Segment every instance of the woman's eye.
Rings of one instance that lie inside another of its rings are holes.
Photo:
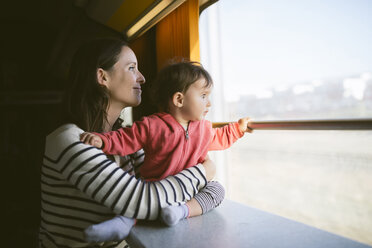
[[[203,94],[202,97],[204,100],[206,98],[206,94]]]
[[[135,68],[136,67],[133,66],[129,67],[129,70],[134,70]]]

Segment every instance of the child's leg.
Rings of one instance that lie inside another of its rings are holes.
[[[172,226],[176,224],[182,219],[189,217],[197,216],[205,213],[218,206],[224,199],[225,191],[222,185],[215,181],[211,181],[197,194],[196,194],[194,198],[189,201],[184,205],[178,206],[172,206],[162,209],[161,216],[162,221],[169,226]]]
[[[186,203],[186,206],[187,204],[189,210],[189,214],[188,217],[190,217],[199,216],[203,214],[203,211],[201,206],[199,202],[194,198],[191,199],[191,200]],[[197,196],[199,194],[198,192]]]
[[[129,218],[122,216],[116,216],[115,218],[105,221],[95,225],[90,226],[84,230],[85,238],[86,242],[98,242],[117,241],[121,241],[127,237],[131,229],[135,223],[135,219]]]
[[[225,191],[223,186],[219,183],[216,181],[210,181],[199,193],[195,195],[194,199],[198,202],[200,207],[202,210],[202,214],[206,213],[220,205],[224,199],[225,195]],[[199,213],[195,208],[195,215],[190,215],[190,217],[196,216],[201,214],[197,214]],[[192,213],[191,209],[189,213]]]

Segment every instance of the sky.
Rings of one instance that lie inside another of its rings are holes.
[[[220,30],[222,79],[229,84],[225,89],[225,94],[228,99],[235,99],[240,95],[251,93],[262,94],[267,88],[278,87],[285,87],[292,84],[311,82],[322,80],[358,76],[363,73],[372,72],[372,0],[231,0],[220,0],[209,8],[218,8]],[[202,12],[200,23],[204,21]]]

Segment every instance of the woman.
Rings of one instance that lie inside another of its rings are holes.
[[[189,200],[214,176],[214,164],[209,160],[183,171],[178,175],[169,177],[159,182],[145,182],[136,178],[124,169],[124,165],[120,165],[111,160],[100,150],[82,143],[79,136],[85,131],[96,132],[104,132],[112,130],[123,108],[131,106],[137,106],[141,100],[141,85],[146,81],[139,71],[135,54],[123,41],[115,39],[98,39],[85,44],[78,50],[72,62],[70,74],[70,84],[66,97],[66,101],[68,124],[63,125],[47,136],[45,152],[41,176],[41,191],[42,197],[40,234],[39,232],[40,247],[124,247],[125,242],[104,242],[92,244],[87,243],[84,239],[83,231],[89,226],[109,219],[116,215],[121,215],[132,218],[145,219],[157,219],[161,208]],[[134,165],[138,164],[143,160],[143,156],[136,154],[128,162],[132,161]]]

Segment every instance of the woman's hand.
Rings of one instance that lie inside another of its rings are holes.
[[[85,132],[80,135],[80,139],[83,143],[91,145],[101,149],[103,144],[103,142],[101,138],[98,135],[87,132]]]
[[[247,132],[252,133],[253,131],[254,130],[250,127],[251,121],[252,120],[248,117],[243,118],[239,119],[238,124],[239,122],[239,127],[242,132]]]
[[[210,159],[208,155],[207,155],[203,163],[202,163],[206,172],[206,175],[207,181],[211,181],[215,176],[216,172],[216,167],[213,161],[211,160]]]

